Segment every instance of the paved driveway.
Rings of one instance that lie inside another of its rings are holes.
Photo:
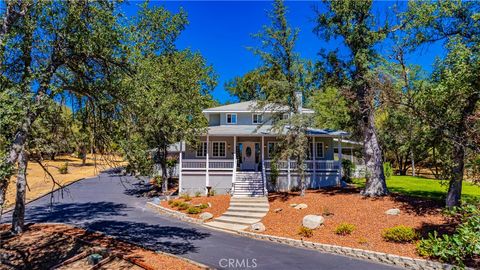
[[[53,204],[50,203],[50,195],[28,204],[26,216],[27,222],[61,222],[103,232],[133,242],[151,249],[165,251],[197,261],[215,268],[238,269],[356,269],[396,269],[389,266],[310,250],[246,238],[205,228],[158,215],[149,209],[145,208],[146,199],[141,196],[143,186],[137,184],[138,180],[131,177],[121,177],[117,175],[104,173],[97,177],[80,181],[71,185],[63,193],[63,199],[59,191],[54,193]],[[6,213],[2,219],[2,223],[9,222],[11,213]]]

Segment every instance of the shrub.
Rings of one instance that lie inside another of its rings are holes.
[[[200,191],[196,191],[198,192],[195,192],[195,197],[200,197],[202,193]]]
[[[300,235],[300,236],[308,238],[313,236],[313,230],[309,228],[302,226],[301,226],[298,231],[298,235]]]
[[[331,211],[328,207],[324,207],[322,212],[322,216],[326,216],[326,217],[334,215],[333,211],[332,213]]]
[[[169,200],[169,204],[173,207],[178,207],[180,203],[179,201],[172,201],[171,205]]]
[[[189,208],[190,206],[189,204],[184,202],[180,202],[178,205],[178,209],[181,210],[185,210]]]
[[[180,196],[183,200],[184,198],[184,201],[190,201],[192,200],[191,196],[187,193],[185,193]]]
[[[365,245],[369,242],[368,241],[366,238],[362,237],[358,239],[358,243],[364,245]]]
[[[69,166],[68,162],[66,162],[58,168],[59,173],[62,174],[68,174],[68,170]]]
[[[417,239],[418,238],[418,234],[417,233],[413,228],[402,225],[398,226],[397,226],[390,228],[384,230],[382,236],[386,241],[391,242],[404,243],[411,242]]]
[[[190,214],[197,214],[202,212],[202,210],[198,207],[192,207],[194,206],[190,207],[187,209],[187,213]]]
[[[471,261],[480,257],[480,207],[473,205],[466,205],[460,208],[454,208],[450,214],[452,215],[459,216],[461,224],[457,228],[453,235],[444,235],[440,238],[437,232],[429,233],[428,238],[420,240],[417,244],[417,251],[419,255],[426,257],[439,258],[441,261],[459,265],[459,266],[464,267],[466,261]]]
[[[335,233],[339,235],[348,235],[352,233],[355,229],[355,226],[352,224],[346,223],[342,223],[338,225],[335,230]]]
[[[208,196],[215,196],[216,194],[216,190],[212,188],[211,188],[208,193]]]
[[[385,177],[386,179],[390,179],[393,174],[393,169],[390,162],[385,162],[384,161],[383,166]]]
[[[168,205],[172,205],[174,202],[174,200],[170,200],[166,203],[168,203]]]
[[[354,169],[355,171],[355,166],[352,161],[351,161],[347,159],[342,159],[342,169],[343,175],[342,180],[348,183],[351,183],[352,176]]]
[[[203,203],[199,205],[198,208],[203,209],[204,209],[208,208],[208,204]]]

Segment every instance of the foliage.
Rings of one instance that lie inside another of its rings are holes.
[[[179,210],[185,210],[189,208],[190,206],[190,204],[185,202],[179,202],[178,207]]]
[[[313,230],[309,228],[303,226],[302,225],[299,229],[297,234],[303,237],[309,238],[313,236]]]
[[[216,190],[212,187],[209,191],[207,195],[210,196],[215,196],[217,194]]]
[[[315,111],[314,120],[314,126],[318,128],[340,130],[350,131],[351,130],[349,111],[347,101],[338,88],[331,86],[326,86],[325,88],[314,92],[312,96],[309,100],[309,108],[311,108]]]
[[[198,207],[196,207],[192,206],[188,208],[186,212],[189,214],[198,214],[202,212],[202,209]]]
[[[178,207],[179,206],[181,202],[176,200],[173,200],[172,202],[172,199],[170,204],[170,200],[169,203],[172,207]]]
[[[348,235],[352,233],[355,229],[356,228],[355,225],[347,223],[340,223],[335,229],[335,234],[342,235]]]
[[[417,239],[418,237],[418,233],[413,228],[402,225],[401,225],[385,229],[382,234],[382,236],[386,241],[391,242],[404,243],[411,242]]]
[[[390,179],[393,174],[393,170],[390,162],[384,162],[383,164],[383,168],[386,179]]]
[[[69,165],[68,161],[67,163],[66,161],[65,163],[61,165],[58,169],[59,173],[62,174],[68,174],[69,170],[68,171]]]
[[[342,174],[343,172],[342,180],[348,183],[350,183],[352,178],[353,171],[355,171],[355,164],[350,160],[346,159],[342,159]]]
[[[203,209],[205,209],[209,207],[208,204],[204,203],[203,203],[199,205],[198,208]]]
[[[181,195],[180,198],[181,198],[185,201],[190,201],[192,200],[191,196],[187,193],[185,193]]]
[[[456,229],[455,233],[451,235],[444,234],[441,238],[436,231],[429,233],[428,238],[420,240],[417,245],[417,250],[420,255],[426,257],[437,258],[444,262],[451,263],[461,266],[465,266],[465,262],[474,258],[480,258],[480,210],[479,205],[470,204],[459,207],[453,208],[449,213],[460,218],[461,223]]]
[[[200,197],[202,194],[202,192],[198,191],[196,191],[194,195],[196,197]]]

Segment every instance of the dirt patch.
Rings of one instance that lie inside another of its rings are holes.
[[[270,210],[262,221],[266,227],[265,234],[292,238],[297,239],[303,239],[298,234],[304,216],[309,214],[322,215],[325,219],[324,225],[313,231],[313,236],[303,240],[370,250],[418,258],[415,247],[415,243],[402,244],[387,242],[381,237],[384,229],[399,225],[404,225],[417,229],[421,234],[425,235],[434,230],[451,231],[454,225],[441,214],[441,206],[438,202],[417,198],[410,198],[403,196],[392,196],[376,199],[362,197],[357,189],[349,188],[345,189],[334,189],[314,191],[307,191],[305,197],[300,197],[298,193],[269,194]],[[349,235],[338,235],[334,233],[337,226],[345,222],[355,225],[355,230]],[[402,211],[399,216],[386,215],[385,211],[396,207]],[[295,209],[289,205],[301,203],[307,204],[308,208],[300,210]],[[279,207],[281,211],[275,212]]]
[[[105,248],[111,253],[120,255],[124,260],[116,259],[112,260],[111,266],[125,266],[139,264],[139,268],[152,269],[202,269],[197,266],[183,260],[164,254],[156,253],[128,243],[122,242],[98,233],[87,232],[85,230],[65,225],[53,224],[35,224],[28,227],[28,230],[22,234],[6,240],[2,240],[0,247],[0,269],[48,269],[65,261],[68,259],[80,254],[93,246]],[[0,227],[0,233],[7,231],[9,226],[4,225]],[[84,261],[77,261],[79,269],[90,269],[80,267]],[[120,269],[115,267],[111,268],[108,269]],[[131,267],[122,269],[132,269]]]
[[[230,202],[230,195],[217,195],[209,197],[204,196],[198,197],[192,197],[190,201],[185,201],[183,198],[175,199],[175,201],[186,202],[192,204],[190,205],[206,204],[210,203],[212,206],[202,210],[204,212],[208,212],[213,214],[214,218],[221,216],[225,212],[226,212],[229,206]],[[162,201],[161,206],[174,210],[186,213],[186,210],[180,210],[176,207],[169,205],[167,201]],[[190,217],[198,218],[201,213],[199,214],[189,214]]]
[[[112,156],[88,155],[87,157],[86,164],[82,166],[82,160],[71,156],[58,156],[54,161],[46,160],[42,162],[43,166],[48,169],[57,182],[63,185],[66,185],[79,179],[96,176],[102,171],[113,167],[122,165],[121,158]],[[33,161],[30,161],[27,170],[27,178],[28,186],[26,194],[27,201],[30,201],[50,192],[54,186],[52,180],[39,164]],[[5,207],[8,208],[14,204],[16,192],[16,178],[14,177],[9,185],[7,190]],[[65,164],[68,161],[68,174],[60,174],[59,168]]]

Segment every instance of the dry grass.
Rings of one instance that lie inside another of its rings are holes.
[[[99,155],[88,155],[86,164],[82,166],[82,160],[75,157],[69,156],[59,156],[54,161],[48,160],[43,161],[43,166],[47,168],[59,184],[64,185],[71,183],[80,179],[96,176],[102,171],[122,164],[120,157],[107,156],[103,157]],[[45,172],[39,164],[33,161],[30,161],[27,169],[27,178],[28,186],[26,194],[27,202],[46,194],[51,191],[54,185],[50,177]],[[16,186],[14,177],[7,190],[5,207],[7,208],[13,205],[15,200]],[[60,174],[58,168],[65,164],[68,161],[68,174]],[[59,188],[55,185],[55,189]]]

